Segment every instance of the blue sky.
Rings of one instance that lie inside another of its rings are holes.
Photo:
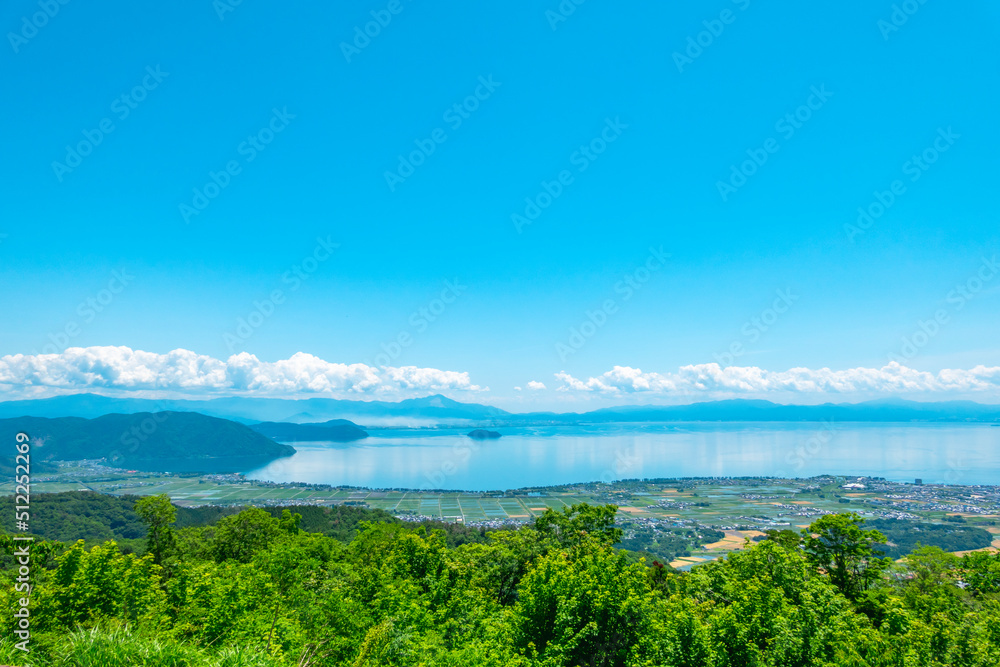
[[[71,0],[42,21],[43,3],[18,0],[5,6],[0,62],[6,159],[0,162],[2,293],[6,323],[0,330],[0,377],[10,396],[87,388],[196,391],[213,383],[128,380],[100,350],[59,362],[11,357],[115,345],[160,356],[178,348],[221,362],[244,351],[264,365],[305,353],[333,365],[429,369],[468,375],[460,380],[397,379],[387,393],[431,391],[510,406],[552,407],[570,403],[667,402],[717,395],[696,381],[677,388],[678,368],[716,363],[779,373],[793,369],[881,369],[892,359],[934,377],[930,393],[998,401],[1000,275],[985,277],[1000,246],[995,208],[1000,140],[997,122],[1000,11],[991,2],[913,2],[907,15],[888,2],[823,2],[795,8],[752,0],[673,3],[542,2],[519,4],[401,1],[224,5],[206,0],[159,7],[108,1],[100,10]],[[898,393],[907,383],[831,383],[797,398],[794,382],[752,384],[746,392],[731,377],[726,392],[808,402]],[[986,368],[964,383],[941,384],[940,370]],[[890,204],[863,229],[849,227],[879,199]],[[157,357],[156,370],[128,371],[171,375],[171,361]],[[79,162],[66,150],[97,139]],[[399,162],[424,146],[411,171]]]

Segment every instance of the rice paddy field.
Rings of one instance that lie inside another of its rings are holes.
[[[86,490],[117,495],[167,494],[177,505],[319,505],[352,504],[382,509],[403,519],[427,518],[493,527],[531,521],[549,509],[559,510],[578,503],[619,505],[619,522],[627,527],[711,529],[723,532],[726,537],[704,544],[696,554],[674,560],[674,567],[687,567],[743,547],[744,543],[768,529],[802,529],[826,512],[856,511],[867,517],[943,522],[949,516],[982,527],[997,536],[992,548],[1000,548],[1000,487],[904,484],[871,478],[819,477],[807,479],[728,479],[626,480],[609,484],[592,483],[546,488],[486,492],[387,490],[270,483],[247,480],[239,475],[191,475],[144,473],[112,469],[93,462],[61,463],[59,473],[36,477],[30,490],[34,493]],[[0,492],[13,493],[9,484],[0,486]]]

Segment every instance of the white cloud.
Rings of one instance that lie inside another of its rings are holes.
[[[382,368],[383,374],[396,386],[407,389],[422,390],[435,390],[462,389],[472,391],[489,391],[471,383],[468,372],[443,371],[431,368],[420,368],[413,366],[397,367],[386,367]]]
[[[617,366],[598,376],[581,380],[565,372],[554,374],[563,383],[557,390],[567,392],[593,392],[609,395],[635,394],[640,393],[684,396],[699,395],[709,396],[786,394],[816,394],[889,395],[924,393],[968,394],[1000,390],[1000,367],[977,366],[971,369],[945,369],[935,373],[915,370],[892,362],[881,368],[858,368],[843,370],[796,368],[785,371],[770,371],[755,367],[720,367],[717,363],[683,366],[673,373],[644,372],[636,368]]]
[[[431,393],[488,392],[488,388],[473,383],[468,373],[412,366],[384,367],[331,362],[301,351],[286,359],[268,362],[244,352],[223,360],[181,349],[161,354],[121,347],[70,348],[58,354],[0,356],[0,390],[6,397],[31,398],[86,391],[110,394],[199,397],[241,395],[284,397],[309,396],[398,399]],[[684,366],[673,372],[649,372],[621,365],[594,377],[577,378],[566,372],[556,373],[557,390],[566,400],[601,399],[618,403],[643,396],[700,400],[733,397],[758,397],[790,402],[813,402],[838,396],[846,400],[902,395],[984,398],[1000,398],[1000,368],[979,366],[969,369],[947,369],[936,372],[918,371],[893,362],[881,368],[856,368],[843,370],[795,368],[784,371],[771,371],[755,367],[721,367],[716,363]],[[547,388],[543,382],[531,381],[523,386],[523,392],[541,392]]]
[[[0,386],[36,396],[41,388],[55,391],[80,390],[160,391],[187,394],[226,394],[285,395],[308,394],[356,396],[394,394],[406,395],[431,391],[484,391],[472,383],[467,373],[409,366],[376,368],[362,364],[334,363],[300,352],[285,360],[265,362],[246,352],[231,356],[226,361],[180,349],[164,354],[151,353],[124,347],[104,347],[70,348],[58,354],[26,355],[11,355],[0,357]]]

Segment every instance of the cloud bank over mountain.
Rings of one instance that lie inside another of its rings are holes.
[[[858,368],[842,370],[798,368],[777,372],[754,367],[721,366],[715,363],[683,366],[675,373],[644,372],[636,368],[617,366],[598,376],[581,380],[565,372],[556,373],[556,378],[563,383],[556,389],[566,392],[593,392],[607,394],[719,395],[762,396],[777,393],[810,394],[858,394],[875,396],[922,393],[933,394],[951,393],[960,394],[1000,391],[1000,367],[977,366],[971,369],[945,369],[936,373],[914,370],[893,361],[881,368]]]
[[[169,395],[199,398],[233,395],[272,397],[321,397],[394,400],[437,393],[489,395],[489,388],[473,382],[468,372],[409,366],[395,367],[331,362],[301,351],[286,359],[269,362],[243,351],[224,360],[182,349],[160,354],[118,346],[70,348],[58,354],[0,356],[0,388],[5,398],[27,398],[79,392],[152,396]],[[752,367],[722,367],[715,363],[683,366],[675,372],[649,372],[626,366],[616,366],[600,375],[580,378],[566,372],[554,373],[558,384],[548,386],[532,379],[523,386],[537,399],[592,401],[599,398],[614,402],[654,399],[663,402],[739,397],[794,401],[865,399],[898,396],[936,398],[972,397],[988,401],[1000,399],[1000,368],[979,366],[969,369],[946,369],[935,372],[920,371],[892,362],[880,368],[856,368],[844,370],[793,368],[782,372]]]
[[[451,391],[484,391],[470,380],[468,373],[410,366],[377,368],[363,364],[332,363],[301,351],[285,360],[265,362],[248,353],[240,353],[223,360],[181,349],[164,354],[134,350],[120,345],[68,349],[58,354],[0,356],[0,384],[10,391],[23,390],[36,395],[45,389],[63,392],[67,390],[102,390],[167,392],[196,395],[252,394],[266,396],[321,395],[361,397]]]

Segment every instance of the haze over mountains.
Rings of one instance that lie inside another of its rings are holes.
[[[886,399],[853,404],[783,405],[761,400],[729,400],[666,406],[622,406],[581,413],[561,413],[547,412],[513,413],[491,406],[458,402],[441,395],[393,402],[315,398],[295,400],[285,399],[230,397],[207,400],[162,400],[108,397],[94,394],[76,394],[51,398],[0,402],[0,419],[20,416],[93,418],[112,413],[160,412],[164,411],[191,412],[248,423],[267,422],[287,422],[312,425],[333,420],[348,420],[369,428],[389,426],[485,425],[500,426],[508,425],[670,421],[818,421],[859,422],[1000,422],[1000,405],[986,405],[967,401],[921,402]]]

